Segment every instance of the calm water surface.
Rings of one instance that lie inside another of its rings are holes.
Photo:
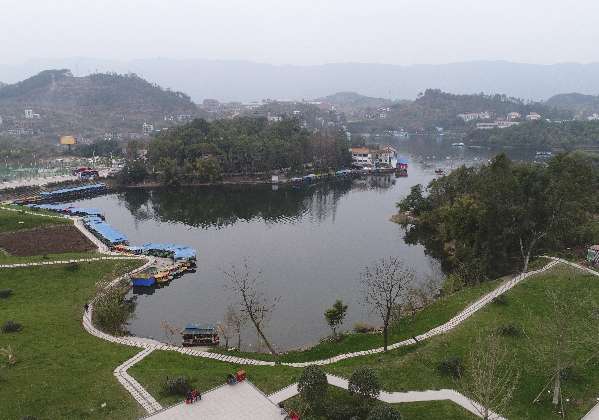
[[[264,289],[270,297],[280,297],[280,301],[266,329],[277,349],[283,350],[311,345],[330,332],[322,314],[338,298],[350,305],[344,328],[351,328],[356,321],[378,322],[363,306],[359,280],[365,266],[384,256],[399,256],[411,264],[421,278],[437,263],[425,254],[423,247],[405,244],[401,227],[388,220],[396,210],[396,202],[407,194],[411,186],[418,183],[427,184],[434,176],[434,169],[438,167],[450,168],[462,163],[474,164],[487,158],[480,154],[440,145],[411,142],[411,148],[399,147],[410,160],[409,177],[383,176],[324,184],[303,189],[262,187],[224,188],[197,188],[135,190],[84,200],[78,203],[103,209],[109,223],[127,235],[132,245],[147,242],[173,242],[192,246],[198,250],[197,272],[179,277],[168,286],[138,295],[135,316],[130,323],[130,330],[133,335],[166,339],[160,325],[163,320],[179,328],[190,322],[216,323],[222,320],[228,304],[234,299],[225,289],[223,272],[233,264],[242,264],[245,257],[254,269],[261,271]],[[257,340],[252,327],[248,324],[245,336],[246,350],[256,349]]]

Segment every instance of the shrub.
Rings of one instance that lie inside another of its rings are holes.
[[[441,287],[441,295],[446,296],[450,295],[464,288],[466,283],[463,278],[457,274],[453,273],[449,275],[444,281]]]
[[[504,294],[500,294],[502,295],[499,295],[492,300],[493,303],[499,305],[507,305],[508,303],[508,299],[506,295]]]
[[[503,336],[515,337],[519,337],[523,335],[523,333],[522,329],[519,325],[513,324],[506,324],[498,327],[497,330],[498,333]]]
[[[349,380],[348,390],[350,394],[359,396],[365,399],[375,399],[379,396],[381,389],[380,383],[375,371],[371,368],[364,366],[357,369],[353,372]]]
[[[7,320],[0,328],[3,333],[9,333],[18,332],[22,330],[22,325],[12,320]]]
[[[463,375],[464,371],[463,363],[461,358],[456,356],[452,356],[442,361],[438,364],[437,369],[441,375],[445,376],[449,376],[455,379],[459,379]]]
[[[373,332],[376,328],[373,326],[369,324],[362,322],[356,322],[353,328],[354,332],[359,333],[368,333]]]
[[[162,385],[162,390],[164,394],[169,395],[185,396],[190,390],[191,392],[191,387],[189,383],[188,378],[183,376],[170,378],[166,376],[166,378]]]
[[[69,272],[74,272],[78,271],[80,267],[78,263],[69,263],[65,266],[65,270]]]
[[[13,294],[13,290],[11,289],[0,289],[0,298],[5,299],[9,297]]]
[[[386,404],[381,404],[374,407],[370,412],[366,420],[401,420],[401,413],[391,406]]]
[[[298,381],[298,390],[301,397],[310,407],[314,412],[318,411],[322,406],[327,394],[328,386],[326,375],[322,369],[318,366],[308,366],[303,371]]]
[[[128,285],[123,284],[100,291],[98,298],[94,305],[93,320],[96,325],[104,331],[113,335],[124,335],[126,332],[126,324],[135,308],[135,296],[130,299],[125,299],[124,297],[128,290]],[[104,285],[100,285],[99,288],[102,289]]]
[[[332,401],[327,401],[326,418],[328,420],[344,420],[356,418],[356,413],[357,409],[353,406],[348,404],[341,403],[334,400],[330,400]]]

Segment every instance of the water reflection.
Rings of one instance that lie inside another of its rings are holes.
[[[338,201],[352,189],[361,190],[386,190],[395,184],[395,178],[392,174],[382,176],[370,176],[354,180],[348,179],[297,188],[286,186],[275,190],[269,186],[237,186],[191,187],[147,189],[132,189],[119,193],[119,199],[123,201],[126,207],[139,221],[152,219],[167,223],[175,222],[201,228],[222,228],[243,221],[247,222],[258,219],[268,223],[296,223],[305,216],[320,222],[329,216],[334,219]]]

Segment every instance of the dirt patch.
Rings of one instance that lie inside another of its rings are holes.
[[[15,256],[28,256],[50,254],[74,252],[83,252],[97,249],[93,243],[87,238],[76,228],[70,225],[51,226],[15,232],[0,233],[0,248],[4,250],[9,254]]]

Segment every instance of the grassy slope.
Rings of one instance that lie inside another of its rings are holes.
[[[296,381],[302,370],[284,367],[242,366],[169,352],[154,352],[130,369],[128,373],[134,377],[160,402],[164,405],[172,404],[182,399],[162,394],[161,385],[166,377],[186,376],[194,387],[202,392],[209,390],[224,383],[227,375],[241,369],[245,370],[250,380],[266,394],[276,391]]]
[[[392,404],[401,414],[403,420],[469,420],[478,418],[461,407],[450,401],[434,401],[432,402],[420,402],[412,403]],[[354,406],[356,402],[354,398],[345,390],[333,386],[329,386],[328,391],[328,398],[333,401],[338,405],[350,406]],[[326,420],[326,416],[319,416],[307,415],[302,412],[305,406],[298,395],[288,400],[284,402],[286,409],[298,412],[303,420]],[[375,404],[387,404],[379,401]]]
[[[447,321],[471,303],[498,286],[499,281],[491,281],[459,291],[450,296],[439,299],[418,314],[414,320],[407,318],[403,319],[399,327],[390,332],[390,344],[422,333]],[[281,362],[300,362],[323,359],[344,353],[364,350],[383,346],[383,339],[381,334],[349,334],[340,342],[324,342],[304,351],[293,351],[280,356]],[[273,360],[272,356],[265,354],[230,352],[228,354],[251,357],[266,360]]]
[[[352,359],[325,367],[326,371],[347,377],[359,366],[370,366],[378,372],[385,390],[393,391],[418,390],[441,388],[458,388],[459,384],[439,375],[436,369],[438,363],[448,357],[457,355],[466,358],[470,347],[480,331],[490,331],[501,325],[512,323],[518,324],[524,329],[526,336],[521,338],[503,338],[522,370],[521,377],[514,400],[507,414],[511,418],[559,418],[553,412],[549,401],[534,405],[530,404],[546,382],[550,365],[538,361],[538,355],[534,349],[546,341],[539,328],[540,323],[547,319],[549,309],[544,289],[549,287],[556,291],[560,297],[580,309],[580,317],[577,321],[583,330],[589,321],[588,315],[591,309],[588,298],[599,301],[599,281],[595,276],[578,273],[574,279],[568,279],[564,267],[546,274],[529,279],[508,293],[508,305],[493,304],[486,307],[453,331],[423,343],[386,354]],[[580,418],[594,404],[599,384],[599,365],[591,364],[577,369],[574,378],[564,383],[564,395],[571,400],[566,406],[567,418]],[[582,360],[589,356],[589,351],[581,346],[577,351],[577,359]]]
[[[65,218],[45,217],[40,217],[28,214],[5,210],[0,207],[0,232],[9,232],[21,230],[31,229],[43,226],[72,223],[71,221]],[[46,214],[48,213],[40,212],[40,214]]]
[[[95,283],[102,278],[126,271],[139,264],[135,261],[83,263],[77,272],[71,272],[63,266],[22,269],[0,270],[0,283],[2,288],[12,288],[15,294],[8,299],[0,299],[0,322],[12,319],[24,325],[22,332],[10,334],[0,334],[0,347],[11,346],[15,352],[18,362],[15,366],[2,370],[0,380],[0,418],[20,418],[26,415],[36,415],[39,419],[110,418],[131,418],[141,414],[140,408],[115,379],[112,372],[115,367],[136,353],[137,349],[110,344],[86,333],[81,325],[82,305],[95,293]]]

